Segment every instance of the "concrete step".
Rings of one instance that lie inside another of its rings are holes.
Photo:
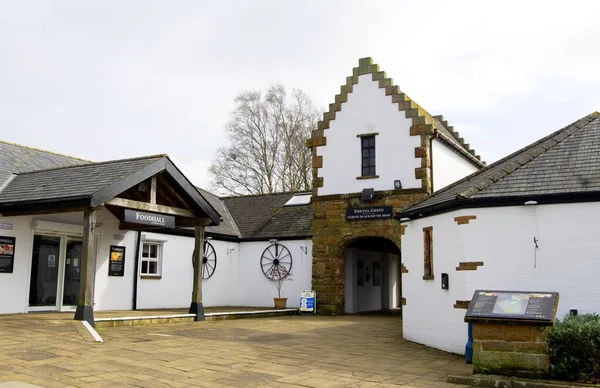
[[[164,314],[166,315],[144,316],[131,316],[104,318],[95,318],[95,324],[96,328],[116,327],[127,326],[139,326],[161,324],[171,323],[194,322],[195,314]],[[209,313],[205,314],[206,321],[210,321],[234,319],[245,319],[249,318],[272,317],[291,315],[298,315],[298,309],[293,308],[289,309],[269,310],[243,311],[224,312],[214,313]]]

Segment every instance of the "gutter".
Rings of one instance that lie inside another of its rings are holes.
[[[525,202],[533,200],[538,202],[538,205],[569,203],[600,202],[600,191],[586,192],[573,194],[569,193],[538,195],[527,195],[513,196],[505,198],[497,198],[456,199],[438,204],[419,209],[402,212],[399,212],[393,217],[398,220],[406,218],[413,220],[451,211],[469,208],[494,207],[515,206],[524,205]]]

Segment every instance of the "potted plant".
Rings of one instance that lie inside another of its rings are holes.
[[[292,281],[292,274],[288,271],[286,267],[282,265],[274,265],[269,271],[270,273],[269,280],[275,284],[278,293],[278,297],[274,298],[274,305],[275,309],[286,309],[287,298],[281,298],[281,291],[284,281]]]

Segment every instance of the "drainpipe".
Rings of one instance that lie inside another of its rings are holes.
[[[133,273],[133,291],[132,310],[137,310],[138,278],[139,259],[140,249],[141,235],[141,231],[138,229],[136,239],[135,262],[135,267]]]

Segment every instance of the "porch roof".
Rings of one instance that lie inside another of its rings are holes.
[[[195,213],[200,218],[210,218],[212,225],[220,225],[220,215],[169,159],[167,155],[154,155],[144,157],[95,163],[89,163],[14,174],[0,186],[0,213],[6,214],[31,211],[54,210],[70,208],[97,207],[118,196],[158,174],[165,176],[164,185],[172,186],[171,195],[178,198],[179,203]]]

